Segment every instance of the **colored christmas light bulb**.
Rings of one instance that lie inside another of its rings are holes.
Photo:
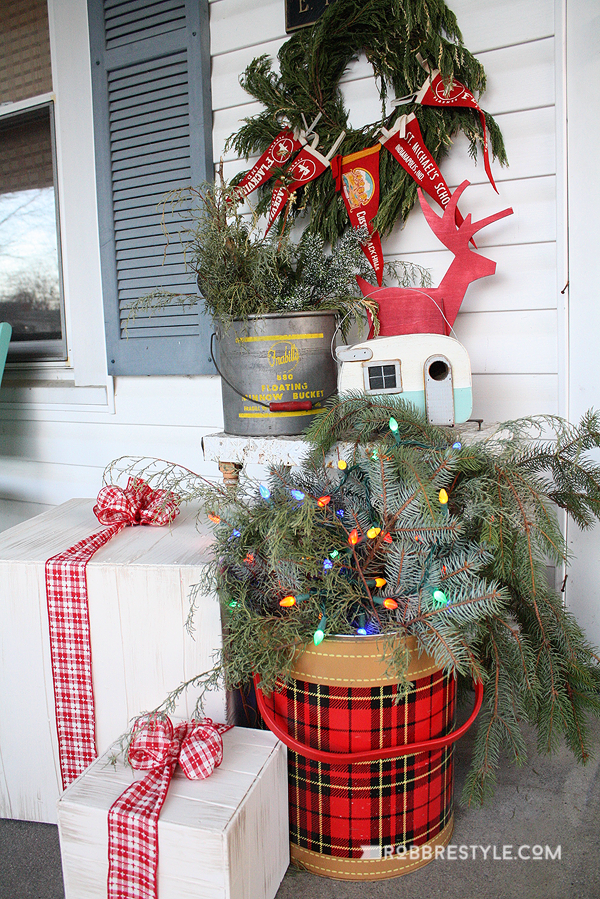
[[[444,505],[448,503],[449,496],[448,495],[447,491],[443,488],[441,489],[440,489],[438,497],[440,504]]]
[[[458,450],[462,449],[462,444],[460,441],[456,441],[452,446],[453,449]]]
[[[386,597],[383,601],[383,605],[388,609],[393,610],[398,608],[398,604],[394,599],[390,597]]]
[[[266,485],[262,484],[259,487],[259,491],[261,495],[265,500],[269,499],[271,495],[271,491],[270,490]]]
[[[302,491],[294,489],[293,488],[290,492],[291,495],[296,501],[301,502],[305,499],[305,495]]]
[[[330,558],[334,559],[338,557],[339,555],[339,551],[337,550],[332,550],[329,555],[330,555]]]
[[[217,514],[213,512],[208,512],[208,517],[210,521],[217,524],[220,523],[221,519]]]
[[[336,515],[341,519],[344,517],[344,513],[345,514],[343,509],[339,509],[336,511]]]
[[[279,606],[287,608],[294,606],[296,603],[296,597],[292,595],[288,595],[279,600]]]
[[[347,469],[347,464],[345,460],[341,459],[339,459],[337,465],[338,469],[343,471]]]
[[[386,533],[383,538],[383,541],[387,543],[391,543],[393,542],[391,534],[387,533]]]
[[[437,606],[440,607],[444,606],[448,604],[448,599],[445,593],[438,589],[433,592],[433,598]]]
[[[375,586],[379,588],[385,586],[387,582],[385,578],[381,577],[376,577],[375,580]]]
[[[247,564],[252,564],[255,562],[255,558],[253,554],[249,552],[246,556],[244,560],[244,562],[249,563]]]
[[[367,634],[367,632],[365,628],[363,627],[359,627],[356,632],[357,632],[358,635],[366,636]]]
[[[320,616],[319,624],[314,634],[313,639],[314,645],[317,646],[322,642],[325,636],[326,622],[326,617],[324,613],[321,613]]]
[[[323,562],[323,568],[326,572],[327,571],[331,570],[333,567],[333,562],[329,559],[325,559]]]
[[[399,428],[397,420],[392,416],[389,420],[389,427],[390,429],[394,434],[397,433]]]
[[[355,527],[350,533],[348,537],[348,542],[353,546],[355,546],[358,542],[360,540],[358,531]]]
[[[317,503],[320,507],[326,507],[329,503],[331,500],[331,496],[327,495],[325,495],[318,498]]]
[[[236,538],[241,536],[241,532],[237,529],[233,529],[232,532],[232,537],[236,537]]]
[[[381,529],[378,527],[372,527],[367,530],[367,537],[371,539],[375,538],[381,533]]]
[[[233,600],[228,604],[230,608],[234,608],[237,607],[238,603],[236,600]]]

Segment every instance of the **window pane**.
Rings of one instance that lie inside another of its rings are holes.
[[[16,116],[0,124],[0,319],[12,324],[12,354],[40,358],[64,358],[60,281],[55,194],[52,175],[52,152],[49,109],[24,116]]]
[[[4,0],[0,5],[0,103],[13,103],[49,92],[52,88],[49,31],[46,0]]]

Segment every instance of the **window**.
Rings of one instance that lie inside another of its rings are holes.
[[[56,196],[54,180],[52,105],[45,105],[0,118],[0,320],[7,321],[12,325],[12,338],[9,350],[9,359],[66,359],[66,351],[61,284]]]
[[[396,393],[402,391],[400,362],[396,360],[384,361],[375,364],[371,364],[365,365],[363,369],[364,373],[365,391],[368,393]]]
[[[66,347],[60,269],[60,253],[55,180],[52,84],[47,0],[13,0],[0,5],[0,319],[8,321],[13,329],[8,359],[66,359]]]

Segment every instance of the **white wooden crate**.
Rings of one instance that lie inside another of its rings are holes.
[[[100,549],[88,563],[87,574],[98,753],[105,751],[129,726],[133,716],[156,707],[181,682],[214,666],[213,653],[221,647],[220,609],[216,597],[200,596],[193,639],[184,629],[191,585],[197,583],[209,558],[212,539],[209,528],[196,530],[196,510],[186,506],[170,527],[127,527]],[[45,561],[102,528],[92,512],[93,500],[74,499],[0,534],[0,817],[56,823],[56,802],[61,792],[45,588]],[[215,720],[226,721],[226,697],[223,691],[209,694],[204,712]],[[182,700],[175,714],[188,718],[197,695],[192,690]]]
[[[158,823],[159,856],[157,885],[159,899],[274,899],[289,862],[289,840],[286,748],[269,732],[236,727],[223,734],[224,752],[222,764],[205,780],[189,781],[178,769],[171,783]],[[108,855],[108,833],[107,814],[111,805],[133,780],[143,778],[145,772],[134,772],[120,760],[112,767],[107,754],[91,765],[63,794],[58,803],[58,820],[65,891],[65,899],[104,899],[107,895]]]

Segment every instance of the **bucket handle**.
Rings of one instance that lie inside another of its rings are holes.
[[[431,751],[449,746],[461,737],[472,725],[482,705],[484,689],[483,682],[479,681],[475,682],[475,706],[467,721],[459,728],[444,736],[399,746],[345,753],[320,750],[306,745],[293,737],[276,723],[266,705],[263,694],[259,687],[259,675],[254,675],[254,683],[259,711],[268,727],[288,748],[301,755],[314,761],[330,764],[346,764],[364,762],[370,762]]]

